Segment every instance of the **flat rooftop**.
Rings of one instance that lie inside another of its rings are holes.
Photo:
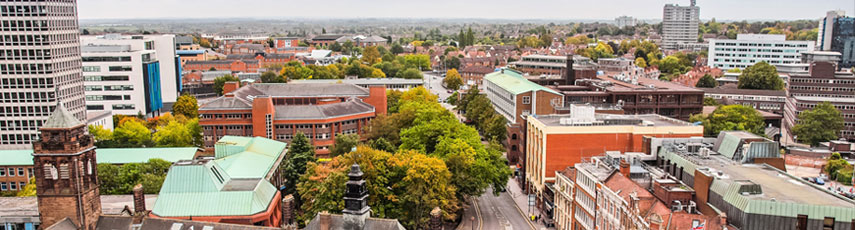
[[[770,201],[773,199],[777,202],[785,202],[838,207],[855,208],[855,204],[850,200],[846,200],[830,194],[824,190],[816,188],[804,180],[782,172],[770,166],[753,164],[744,164],[740,165],[733,165],[726,167],[714,167],[716,170],[723,171],[725,175],[729,176],[729,182],[734,182],[749,181],[762,187],[762,194],[748,195],[747,198],[755,200],[766,200]]]
[[[598,79],[611,82],[614,84],[606,89],[613,92],[631,92],[643,90],[650,91],[669,91],[692,92],[703,93],[703,91],[692,87],[689,87],[674,83],[642,77],[637,78],[639,84],[634,84],[615,79],[604,75],[601,75],[596,77]]]
[[[293,80],[288,83],[295,84],[318,83],[332,84],[337,83],[344,83],[360,85],[364,84],[367,85],[392,84],[424,84],[424,79],[416,79],[394,78],[360,78],[358,79],[322,79],[300,80]]]
[[[605,181],[611,174],[614,169],[610,167],[606,166],[604,167],[595,163],[591,162],[587,162],[585,163],[580,163],[575,165],[576,168],[582,169],[587,172],[591,174],[599,180],[597,181]]]
[[[656,114],[623,115],[614,114],[595,114],[595,118],[598,123],[591,126],[670,126],[694,126],[690,123]],[[568,114],[563,114],[559,115],[550,115],[536,116],[535,118],[548,126],[574,126],[570,125],[561,124],[561,120],[567,118],[572,118],[572,115]]]

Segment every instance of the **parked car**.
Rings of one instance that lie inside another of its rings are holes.
[[[823,179],[821,178],[816,177],[814,183],[815,183],[819,185],[824,185],[825,183]]]
[[[447,90],[447,93],[453,93],[453,91],[451,90]]]

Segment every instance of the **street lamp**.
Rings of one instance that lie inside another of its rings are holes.
[[[472,226],[472,230],[476,229],[475,228],[475,217],[473,217],[475,216],[471,217]]]

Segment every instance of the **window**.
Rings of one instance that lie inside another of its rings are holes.
[[[5,191],[9,188],[7,188],[7,183],[5,182],[0,182],[0,191]]]
[[[110,66],[109,69],[110,72],[129,71],[132,71],[132,67],[130,66]]]
[[[16,182],[10,182],[9,185],[9,190],[19,190],[17,189],[18,187]]]
[[[832,230],[834,229],[834,225],[835,219],[832,217],[825,217],[823,221],[823,230]]]
[[[83,72],[100,72],[100,66],[83,66],[82,69]]]
[[[0,168],[0,176],[6,176],[6,170],[4,168]]]
[[[525,104],[531,104],[531,97],[529,96],[523,96],[522,99],[522,103]]]
[[[18,168],[18,176],[23,176],[21,177],[25,176],[24,172],[24,168]]]
[[[808,216],[804,215],[798,215],[797,217],[796,230],[807,230]]]

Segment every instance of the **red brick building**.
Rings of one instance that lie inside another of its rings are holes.
[[[234,72],[257,72],[260,67],[260,61],[253,59],[247,60],[221,60],[199,61],[190,61],[186,62],[183,68],[186,71],[207,71],[212,69],[219,70],[226,70]]]
[[[240,87],[237,82],[228,82],[224,88],[225,95],[200,106],[200,124],[203,128],[205,147],[210,148],[224,135],[247,136],[259,136],[290,143],[295,134],[301,132],[311,139],[319,157],[327,157],[337,134],[362,134],[365,126],[378,114],[386,114],[386,89],[382,85],[365,88],[350,84],[326,84],[322,83],[292,84],[256,84]]]
[[[495,71],[495,68],[490,66],[466,66],[461,68],[459,72],[463,80],[464,84],[469,85],[483,85],[482,81],[484,76]]]
[[[300,42],[298,37],[278,37],[274,39],[274,48],[278,49],[282,48],[291,47],[298,47]]]

